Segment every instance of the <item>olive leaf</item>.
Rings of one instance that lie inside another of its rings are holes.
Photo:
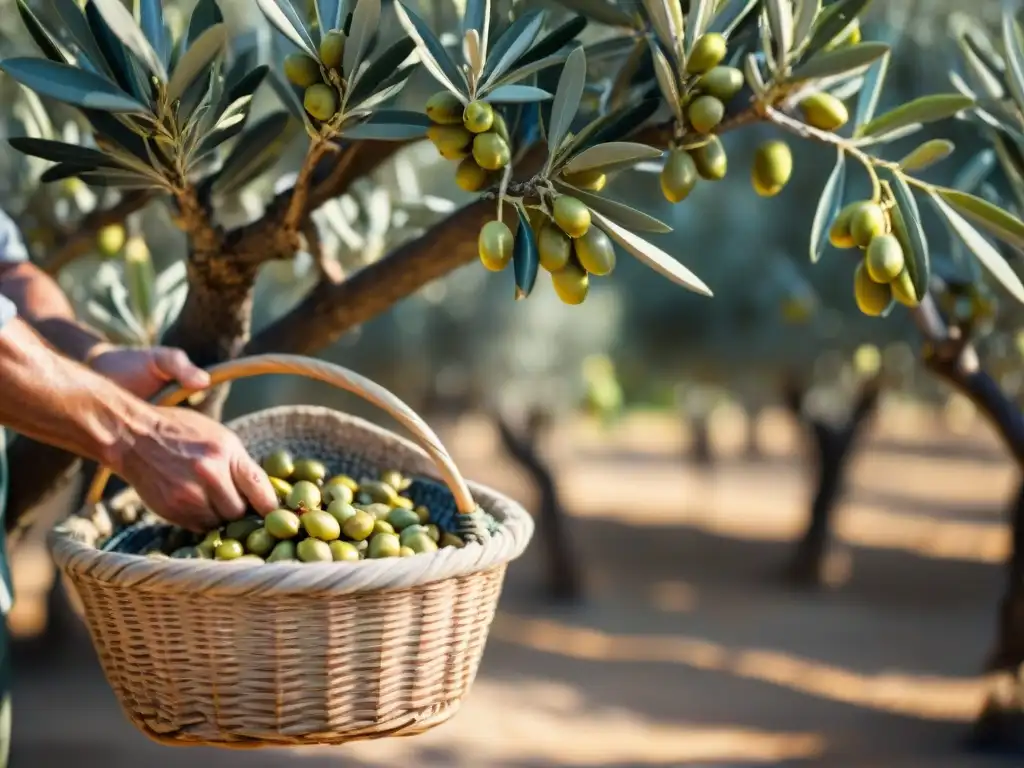
[[[591,209],[592,219],[613,239],[645,265],[672,281],[692,291],[709,297],[713,295],[710,289],[693,273],[662,250],[615,223],[599,212]]]
[[[682,104],[673,69],[667,58],[662,51],[658,43],[652,39],[648,39],[649,46],[651,51],[656,79],[661,94],[672,110],[677,121],[682,123],[683,119]]]
[[[421,112],[394,109],[376,110],[365,120],[351,127],[344,127],[342,132],[343,138],[351,140],[367,140],[404,141],[423,137],[431,124],[429,118]]]
[[[1024,222],[983,198],[959,190],[940,187],[936,187],[935,192],[956,211],[979,225],[993,236],[1018,248],[1024,247]]]
[[[948,157],[955,149],[953,142],[943,139],[935,139],[924,142],[899,161],[898,165],[905,171],[918,171],[929,167]]]
[[[216,24],[223,23],[224,19],[216,0],[199,0],[193,9],[190,19],[187,34],[179,43],[183,47],[190,45],[207,29]]]
[[[890,49],[885,43],[868,43],[852,45],[824,52],[795,67],[788,80],[792,82],[849,74],[869,65],[889,53]]]
[[[481,58],[487,59],[489,22],[491,15],[491,0],[467,0],[463,21],[462,29],[464,34],[474,29],[479,37]]]
[[[891,56],[888,51],[872,64],[865,73],[863,83],[858,98],[854,121],[856,129],[873,120],[883,88]]]
[[[142,114],[148,113],[150,109],[105,78],[72,66],[35,58],[13,58],[0,61],[0,68],[16,81],[40,94],[72,105],[111,112],[118,112]]]
[[[311,128],[312,124],[304,108],[302,101],[296,93],[292,85],[283,79],[277,70],[271,69],[268,74],[267,81],[278,97],[281,102],[295,118],[303,123],[307,128]]]
[[[95,3],[87,2],[85,6],[85,13],[88,25],[114,76],[114,80],[127,92],[143,103],[150,103],[151,89],[147,77],[143,74],[138,59],[113,31],[103,17]]]
[[[747,17],[760,0],[727,0],[723,3],[718,4],[723,6],[717,11],[706,28],[706,32],[722,34],[728,38]]]
[[[516,83],[551,67],[564,62],[566,57],[560,54],[556,54],[530,63],[520,68],[514,68],[503,76],[488,84],[487,88],[481,88],[478,92],[478,97],[483,95],[500,86]]]
[[[575,187],[560,179],[555,182],[560,189],[577,198],[589,207],[592,212],[598,212],[630,230],[643,231],[655,233],[667,233],[672,231],[668,225],[643,212],[624,204]]]
[[[287,138],[285,130],[290,120],[288,113],[278,111],[271,113],[252,126],[243,134],[226,159],[214,183],[214,187],[220,192],[230,192],[240,188],[260,174],[276,160],[283,142]]]
[[[1022,44],[1020,28],[1011,10],[1007,9],[1003,11],[1002,24],[1003,42],[1007,60],[1008,78],[1008,85],[1016,103],[1024,106],[1024,50]]]
[[[793,37],[793,48],[799,50],[809,38],[813,30],[816,21],[821,10],[821,0],[796,0],[797,7],[795,15]]]
[[[806,61],[813,57],[847,29],[852,22],[861,14],[871,0],[838,0],[822,10],[818,16],[817,23],[809,43],[802,56],[802,60]]]
[[[502,75],[523,55],[527,52],[536,40],[544,23],[546,13],[536,10],[528,12],[517,18],[505,33],[498,38],[488,56],[483,73],[483,84],[485,88]]]
[[[552,104],[550,123],[548,127],[549,166],[569,129],[579,107],[586,81],[586,59],[582,47],[574,50],[567,59],[559,80],[554,100]]]
[[[661,105],[661,99],[652,98],[618,108],[588,123],[558,152],[558,162],[564,158],[568,158],[587,147],[623,138],[635,131],[649,118],[656,113]]]
[[[41,174],[39,181],[42,183],[49,183],[73,177],[77,177],[82,174],[96,169],[96,166],[60,163],[51,167]]]
[[[584,16],[576,16],[555,29],[545,36],[515,61],[512,67],[513,72],[500,79],[507,81],[510,75],[546,59],[554,58],[566,45],[574,41],[579,34],[586,28],[588,21]]]
[[[944,216],[958,236],[984,267],[1019,301],[1024,303],[1024,285],[1002,255],[968,222],[942,199],[938,193],[929,190],[930,198],[940,213]]]
[[[42,23],[23,0],[17,0],[18,11],[26,27],[43,54],[52,61],[59,63],[67,64],[68,60],[64,55]]]
[[[865,124],[857,132],[857,136],[870,136],[890,131],[914,123],[927,123],[950,117],[974,104],[974,100],[959,94],[935,94],[918,98],[885,113]]]
[[[817,263],[823,253],[828,240],[828,234],[831,224],[838,215],[842,206],[845,187],[845,151],[839,146],[835,164],[826,182],[816,208],[811,229],[810,248],[811,263]]]
[[[533,232],[530,226],[527,214],[523,207],[515,205],[519,220],[519,226],[515,237],[513,251],[513,266],[515,281],[515,300],[527,299],[534,287],[539,269],[539,255]]]
[[[171,48],[168,34],[165,25],[162,0],[137,0],[137,6],[139,18],[139,25],[145,37],[152,46],[161,63],[166,67],[169,61]]]
[[[146,67],[163,82],[167,82],[167,73],[163,63],[142,31],[136,23],[131,12],[122,4],[121,0],[91,0],[97,10],[116,37],[129,49],[133,52]]]
[[[685,25],[687,51],[691,48],[693,44],[707,29],[711,20],[715,14],[716,0],[691,0],[690,8]]]
[[[571,10],[584,15],[599,23],[613,27],[637,29],[642,22],[625,10],[606,0],[557,0],[560,4]]]
[[[319,58],[317,49],[308,30],[290,0],[256,0],[256,4],[272,25],[293,43],[311,57],[315,59]]]
[[[378,29],[381,10],[381,0],[357,0],[352,18],[351,26],[343,53],[343,70],[350,76],[357,72],[358,68],[363,61],[370,47],[374,35]]]
[[[466,86],[465,77],[450,56],[441,42],[424,21],[413,11],[407,8],[404,3],[396,0],[395,9],[400,22],[407,33],[413,40],[419,50],[422,63],[438,82],[465,101],[464,93]]]
[[[898,173],[893,173],[890,187],[896,204],[890,211],[891,220],[894,234],[900,242],[904,252],[907,270],[913,284],[917,300],[921,301],[927,293],[930,275],[930,257],[928,243],[921,220],[920,213],[913,195],[903,176]]]
[[[659,149],[642,144],[631,142],[609,142],[590,147],[572,158],[562,169],[564,174],[574,174],[586,171],[601,170],[612,167],[619,168],[627,167],[643,160],[649,160],[662,157],[663,152]]]
[[[17,150],[28,155],[55,162],[94,168],[103,167],[118,167],[122,165],[113,157],[96,149],[58,141],[25,137],[13,137],[8,140],[10,145]]]
[[[765,10],[772,39],[775,44],[774,55],[779,67],[785,66],[789,54],[793,46],[794,22],[792,0],[765,0]]]
[[[180,58],[171,76],[167,89],[168,99],[172,102],[180,98],[188,87],[204,72],[222,51],[227,42],[227,29],[225,24],[219,23],[205,30]]]
[[[322,34],[331,31],[340,30],[343,24],[343,11],[347,3],[340,0],[317,0],[316,5],[320,29]]]
[[[79,51],[96,69],[101,70],[109,75],[113,74],[95,39],[82,10],[75,0],[53,0],[55,9],[64,27],[64,31],[70,38]]]
[[[859,148],[884,144],[904,138],[913,134],[920,130],[924,126],[920,123],[911,123],[881,133],[864,136],[852,140],[851,145]]]
[[[543,101],[551,99],[552,95],[543,89],[532,86],[517,84],[508,84],[499,86],[487,93],[488,101],[496,103],[523,103]]]
[[[959,45],[968,75],[972,81],[977,91],[990,98],[1001,99],[1006,95],[1002,79],[987,66],[972,46],[964,39],[959,40]]]
[[[358,105],[380,87],[393,84],[387,82],[389,78],[394,77],[406,60],[416,47],[415,41],[408,37],[403,37],[373,61],[358,75],[352,87],[349,99],[352,104]]]

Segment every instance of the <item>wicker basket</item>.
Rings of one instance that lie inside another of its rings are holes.
[[[419,446],[358,418],[317,407],[279,407],[251,414],[230,423],[256,459],[280,447],[323,460],[331,471],[361,476],[382,468],[395,468],[416,479],[409,494],[440,517],[441,527],[463,533],[468,545],[408,558],[320,564],[281,563],[236,565],[206,560],[156,560],[122,551],[126,540],[155,535],[153,523],[137,524],[116,537],[96,520],[108,519],[110,509],[137,509],[138,499],[128,490],[106,504],[99,503],[110,472],[102,469],[91,486],[88,506],[51,531],[50,544],[56,562],[80,605],[106,676],[130,721],[150,737],[164,744],[246,747],[329,744],[423,732],[451,718],[474,680],[509,562],[522,554],[533,532],[532,519],[519,505],[488,489],[466,483],[434,433],[406,405],[381,387],[340,367],[299,357],[267,356],[232,361],[211,370],[212,384],[260,374],[292,373],[324,381],[355,393],[390,413],[414,435]],[[177,391],[161,399],[161,404],[179,404],[189,393]]]

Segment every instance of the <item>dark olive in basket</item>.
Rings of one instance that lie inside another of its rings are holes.
[[[320,490],[316,485],[308,481],[299,481],[294,484],[292,491],[289,494],[286,502],[288,507],[293,510],[308,510],[319,509],[322,498]]]
[[[390,510],[387,520],[395,530],[400,531],[410,526],[419,524],[419,519],[415,512],[409,509],[405,509],[400,507],[397,507]]]
[[[273,535],[262,526],[252,531],[245,540],[245,544],[247,551],[262,558],[268,556],[275,546],[277,541]]]
[[[239,558],[245,554],[244,548],[241,542],[233,539],[224,539],[216,548],[214,557],[218,560],[233,560]]]
[[[419,532],[408,537],[403,543],[418,554],[423,553],[434,552],[439,548],[432,538],[427,533]]]
[[[197,559],[199,556],[195,547],[189,546],[180,548],[171,553],[170,557],[176,559]]]
[[[324,485],[322,491],[322,495],[324,503],[329,505],[337,501],[341,501],[350,505],[354,499],[354,493],[350,487],[340,482],[331,482]]]
[[[334,561],[338,562],[345,561],[357,561],[361,558],[358,548],[353,544],[349,542],[340,540],[330,541],[329,547]]]
[[[309,536],[325,542],[329,542],[339,538],[341,534],[341,526],[337,519],[326,511],[320,510],[311,510],[301,516],[301,523]]]
[[[373,532],[375,520],[373,516],[362,510],[357,510],[355,514],[347,519],[342,526],[342,530],[345,536],[349,539],[357,541],[361,541],[367,539]]]
[[[297,482],[302,481],[310,482],[318,486],[322,484],[327,474],[327,468],[322,462],[314,459],[299,459],[295,463],[292,479]]]
[[[267,562],[283,562],[296,560],[296,549],[295,544],[291,541],[280,541],[273,549],[266,559]]]
[[[430,523],[425,526],[427,533],[430,537],[435,543],[439,542],[440,538],[440,531],[437,525]]]
[[[341,484],[347,486],[354,494],[359,490],[359,486],[356,480],[349,476],[344,474],[340,474],[332,477],[324,484],[327,485]]]
[[[295,463],[290,453],[285,450],[278,450],[269,455],[264,461],[262,465],[265,472],[272,478],[277,478],[281,480],[286,480],[291,477],[295,469]]]
[[[392,534],[396,533],[394,528],[385,520],[378,519],[374,522],[373,535],[384,533]]]
[[[277,539],[289,539],[295,537],[299,531],[301,523],[299,516],[290,510],[284,509],[278,509],[268,514],[265,520],[265,530]]]
[[[228,524],[225,529],[225,538],[244,542],[250,534],[258,528],[262,527],[263,523],[261,519],[257,517],[246,517],[239,520],[233,521]]]
[[[370,540],[368,551],[368,557],[376,559],[383,558],[397,557],[400,555],[401,545],[398,536],[392,533],[379,533]]]
[[[292,490],[292,486],[290,482],[273,477],[269,477],[269,481],[275,492],[279,501],[283,503],[287,500],[288,496]]]
[[[426,507],[421,505],[416,507],[414,511],[415,511],[419,518],[419,522],[424,525],[428,523],[431,517],[429,509]]]
[[[357,510],[350,504],[341,500],[336,500],[331,502],[326,511],[338,521],[339,525],[343,525],[347,519],[356,514]]]
[[[414,550],[407,546],[401,546],[399,553],[400,557],[406,557],[413,556],[417,554]]]
[[[303,562],[328,562],[333,561],[333,554],[328,544],[318,539],[313,538],[309,538],[299,542],[296,548],[297,558]]]
[[[440,547],[448,547],[463,548],[465,544],[464,540],[457,535],[449,532],[442,532],[438,543]]]

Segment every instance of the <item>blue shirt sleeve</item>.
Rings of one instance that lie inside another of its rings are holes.
[[[17,227],[12,219],[4,212],[0,210],[0,263],[24,262],[28,257],[27,249]],[[14,303],[0,293],[0,328],[14,317],[17,313]]]

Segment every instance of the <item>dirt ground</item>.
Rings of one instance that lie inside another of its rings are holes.
[[[969,768],[994,764],[961,751],[961,738],[980,704],[986,682],[976,675],[990,643],[1007,539],[1002,517],[1016,484],[1012,469],[981,424],[966,442],[935,428],[935,418],[892,405],[857,460],[854,484],[838,525],[853,570],[831,591],[810,595],[793,592],[777,578],[810,493],[792,429],[785,419],[770,414],[761,426],[767,456],[754,463],[729,455],[708,472],[680,460],[684,437],[678,425],[638,417],[607,434],[583,424],[558,432],[546,449],[559,468],[578,552],[585,564],[589,597],[580,607],[553,606],[544,600],[539,545],[512,567],[477,684],[456,718],[427,735],[338,748],[244,753],[158,747],[134,731],[121,714],[79,626],[47,657],[22,647],[17,655],[13,768],[60,765],[88,768],[423,766],[623,768],[627,766],[817,766],[831,768]],[[442,433],[469,476],[522,498],[521,483],[497,452],[487,423],[465,418]],[[19,556],[20,622],[30,622],[41,571],[27,549]]]

